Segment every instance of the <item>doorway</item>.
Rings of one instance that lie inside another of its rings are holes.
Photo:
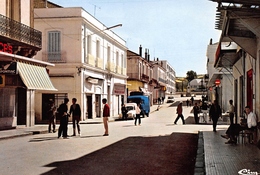
[[[87,95],[87,117],[88,119],[92,119],[93,118],[92,109],[92,96],[91,95]]]
[[[100,94],[96,94],[95,97],[95,106],[96,110],[95,108],[96,112],[96,117],[100,118],[101,116],[101,106],[100,108],[101,104],[101,95]]]
[[[48,115],[47,117],[47,113],[49,109],[49,101],[51,98],[54,103],[55,101],[55,94],[42,94],[42,120],[49,120]]]
[[[27,100],[26,102],[27,97],[26,93],[27,93],[26,89],[22,88],[18,88],[17,91],[18,91],[18,95],[16,96],[18,96],[17,101],[18,99],[18,106],[17,121],[17,125],[26,125],[26,108]]]

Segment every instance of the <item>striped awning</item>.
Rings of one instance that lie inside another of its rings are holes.
[[[53,85],[50,79],[46,69],[44,66],[40,66],[28,63],[18,62],[17,63],[17,71],[26,87],[31,90],[40,90],[57,91],[57,90]]]

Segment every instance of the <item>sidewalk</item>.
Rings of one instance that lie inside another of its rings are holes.
[[[38,124],[36,125],[31,127],[21,126],[21,125],[16,127],[15,129],[1,130],[0,133],[0,140],[13,138],[37,134],[41,134],[48,133],[48,125],[46,124],[42,124],[38,125]],[[84,124],[98,124],[103,123],[103,122],[102,118],[97,118],[93,119],[87,119],[86,121],[82,121],[79,123]],[[156,112],[158,105],[153,105],[152,107],[151,105],[150,113]],[[116,117],[110,117],[109,122],[111,122],[115,121]],[[171,104],[164,104],[159,106],[161,107],[159,108],[166,107]],[[73,124],[71,123],[73,122],[69,122],[69,125]]]

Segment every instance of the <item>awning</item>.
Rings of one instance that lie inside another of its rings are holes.
[[[21,62],[17,62],[17,70],[23,82],[29,90],[42,90],[57,91],[53,85],[48,75],[45,67],[39,66]]]

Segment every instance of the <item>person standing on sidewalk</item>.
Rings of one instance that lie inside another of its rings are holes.
[[[56,106],[55,107],[54,102],[51,98],[49,101],[49,104],[47,114],[49,119],[49,123],[48,132],[51,133],[51,125],[53,126],[53,130],[52,130],[54,134],[56,132],[55,127],[55,120]]]
[[[229,105],[230,103],[229,108],[229,112],[228,110],[229,113],[230,123],[231,124],[229,125],[234,124],[234,120],[233,122],[234,118],[234,108],[235,108],[233,104],[233,100],[229,100]]]
[[[76,97],[75,99],[74,97],[72,100],[72,106],[71,104],[69,113],[70,115],[72,114],[73,130],[73,135],[71,136],[76,136],[76,125],[77,127],[78,133],[80,136],[80,127],[79,123],[81,118],[81,110],[80,105],[76,103],[77,101]]]
[[[209,113],[209,115],[213,122],[213,131],[216,132],[216,129],[218,118],[222,116],[222,114],[220,106],[217,101],[218,100],[214,100],[214,102],[211,106]]]
[[[177,118],[175,119],[174,124],[177,124],[177,122],[179,119],[180,117],[182,120],[183,124],[185,124],[184,117],[182,113],[183,111],[182,107],[182,103],[181,101],[177,107]]]
[[[140,115],[141,111],[140,107],[140,103],[137,104],[136,112],[135,125],[135,127],[138,119],[139,125],[141,125],[141,119]]]
[[[103,113],[103,120],[105,131],[104,135],[102,136],[107,136],[109,135],[108,130],[108,120],[110,116],[110,108],[108,104],[107,103],[107,99],[103,98],[105,99],[102,99],[102,103],[104,104]]]
[[[61,104],[58,109],[58,112],[60,116],[60,126],[58,132],[58,139],[62,134],[62,136],[64,139],[68,138],[67,129],[68,131],[68,120],[69,114],[66,112],[68,112],[68,108],[67,103],[68,105],[69,100],[68,98],[64,98],[64,103]]]
[[[198,114],[200,113],[200,109],[198,105],[197,104],[196,102],[192,110],[194,115],[195,123],[195,124],[199,124],[199,119]]]
[[[122,116],[122,120],[127,120],[127,110],[125,106],[125,104],[122,104],[121,110]]]

